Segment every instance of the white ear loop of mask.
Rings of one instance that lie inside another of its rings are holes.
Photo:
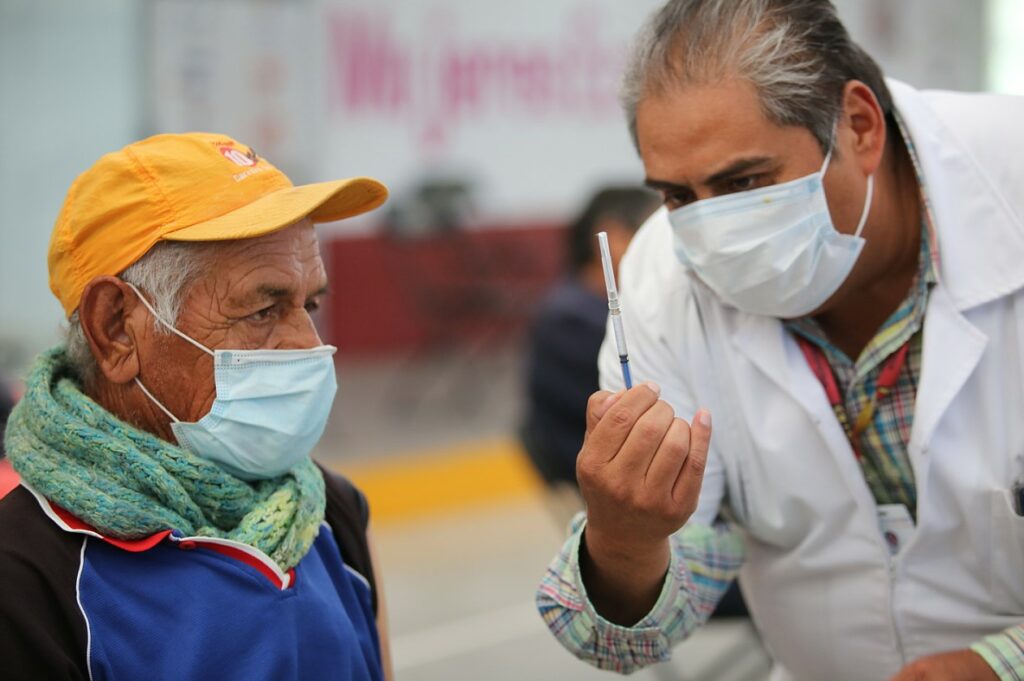
[[[125,282],[136,294],[139,299],[159,323],[160,323],[172,332],[211,356],[215,356],[214,352],[204,346],[180,331],[170,324],[159,315],[147,299],[136,286],[129,282]],[[179,423],[181,421],[163,405],[143,384],[138,377],[134,377],[134,381],[137,385],[149,399],[175,423]]]
[[[137,385],[151,401],[175,423],[179,423],[181,421],[163,405],[143,384],[137,377],[134,380]]]
[[[867,181],[867,190],[865,202],[857,227],[853,236],[860,237],[866,225],[873,199],[874,178],[873,174],[868,176]],[[827,154],[821,170],[821,177],[823,182],[832,157],[836,142],[836,136],[834,130],[832,143]]]
[[[874,179],[873,174],[868,176],[867,181],[867,193],[862,213],[854,237],[860,237],[866,225],[867,219],[869,215],[872,203],[873,195]]]

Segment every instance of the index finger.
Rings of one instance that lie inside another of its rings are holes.
[[[587,432],[586,443],[596,456],[602,460],[611,460],[622,446],[638,419],[657,403],[660,395],[660,387],[651,382],[645,382],[630,389],[614,395],[595,405],[594,409],[588,411],[588,424],[594,422]]]
[[[592,394],[588,400],[586,415],[586,436],[590,434],[604,416],[619,399],[629,391],[624,388],[616,393],[602,390]],[[652,381],[647,381],[638,385],[634,389],[645,386],[654,393],[656,397],[660,396],[661,388]]]
[[[586,435],[590,433],[610,407],[625,391],[614,393],[602,390],[592,394],[588,400],[586,412]]]

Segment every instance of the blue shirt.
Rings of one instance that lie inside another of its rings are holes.
[[[338,679],[348,681],[382,681],[383,673],[370,582],[347,563],[330,524],[324,523],[312,547],[294,569],[284,572],[260,550],[237,542],[205,537],[182,537],[178,531],[165,531],[138,541],[108,539],[37,494],[34,500],[24,487],[13,492],[0,506],[8,533],[0,531],[0,575],[6,597],[0,600],[1,667],[5,678],[58,678],[102,680],[173,679],[236,681],[299,679]]]

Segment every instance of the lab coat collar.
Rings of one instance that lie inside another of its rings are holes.
[[[962,311],[984,304],[1024,287],[1024,228],[963,139],[941,119],[928,100],[928,96],[904,83],[890,79],[888,83],[897,110],[915,147],[920,164],[920,170],[932,207],[941,266],[939,285],[946,289],[954,306]],[[984,125],[984,121],[974,121],[978,125]]]
[[[857,502],[865,509],[874,509],[874,502],[845,433],[834,414],[822,386],[808,366],[793,336],[786,332],[781,321],[773,318],[736,312],[736,327],[732,337],[733,346],[779,389],[790,396],[804,410],[822,439]],[[924,490],[928,467],[927,450],[940,421],[979,363],[988,343],[987,337],[970,323],[960,310],[956,309],[948,290],[939,285],[931,294],[925,320],[925,343],[918,394],[927,395],[927,399],[918,398],[909,446],[919,490]]]
[[[821,384],[810,369],[793,335],[787,332],[781,321],[774,318],[737,312],[736,329],[732,337],[733,346],[774,385],[796,402],[807,415],[821,439],[822,445],[859,506],[868,510],[874,508],[874,501],[849,441],[832,408]],[[817,465],[824,465],[824,459],[816,458]],[[752,386],[750,390],[761,390],[765,395],[771,393]]]

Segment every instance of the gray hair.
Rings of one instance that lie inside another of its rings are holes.
[[[209,244],[204,243],[163,241],[158,243],[140,259],[117,276],[124,281],[132,284],[148,295],[151,303],[161,318],[176,325],[189,286],[202,270]],[[76,310],[68,319],[65,337],[67,355],[79,378],[87,384],[97,377],[98,368]],[[159,333],[171,333],[168,329],[154,319],[154,328]]]
[[[893,111],[892,99],[879,66],[850,37],[829,0],[671,0],[651,16],[636,38],[622,84],[621,99],[634,143],[638,148],[637,109],[644,97],[661,95],[674,87],[708,83],[734,75],[750,81],[758,92],[762,109],[769,120],[779,125],[796,125],[810,130],[825,152],[831,145],[834,125],[841,111],[843,89],[850,80],[862,81],[873,91],[887,117]]]

